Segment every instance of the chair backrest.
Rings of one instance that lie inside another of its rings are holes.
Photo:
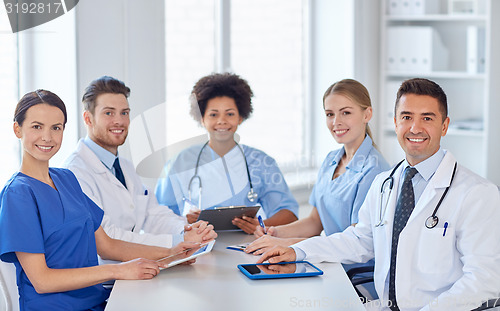
[[[2,303],[0,306],[0,310],[11,311],[19,311],[19,298],[16,280],[15,267],[12,263],[6,263],[0,260],[0,292],[1,296],[0,301]]]

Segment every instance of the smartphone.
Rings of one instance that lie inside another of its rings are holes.
[[[284,262],[276,264],[267,263],[259,264],[244,264],[238,265],[239,270],[246,276],[251,279],[264,279],[283,278],[306,277],[322,275],[323,271],[307,261],[298,261],[294,262]]]

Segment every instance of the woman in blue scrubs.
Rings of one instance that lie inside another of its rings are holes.
[[[196,221],[201,210],[215,207],[260,204],[265,217],[264,223],[269,226],[286,224],[297,220],[298,210],[298,203],[293,197],[275,160],[260,150],[244,145],[239,145],[235,140],[235,133],[239,125],[252,114],[251,98],[253,94],[247,82],[235,74],[223,73],[225,74],[213,74],[202,78],[194,85],[192,93],[196,99],[191,102],[191,115],[208,131],[209,139],[206,144],[193,146],[183,151],[165,167],[165,178],[160,179],[156,188],[156,195],[160,204],[168,206],[179,215],[185,215],[190,223]],[[250,234],[260,225],[256,218],[244,217],[234,219],[233,224]],[[200,185],[204,192],[200,195]]]
[[[323,97],[323,106],[326,118],[326,125],[336,142],[344,146],[340,149],[332,151],[328,154],[319,171],[317,180],[310,196],[309,202],[313,207],[309,216],[287,225],[268,228],[266,236],[261,228],[256,229],[255,235],[260,238],[249,245],[245,250],[249,253],[260,254],[269,248],[276,245],[288,246],[305,239],[323,233],[327,235],[342,231],[351,225],[355,225],[358,220],[358,211],[363,202],[374,177],[381,172],[387,170],[389,166],[375,146],[373,142],[368,124],[372,116],[372,109],[369,94],[366,88],[359,82],[351,79],[345,79],[335,83],[328,88]]]
[[[46,90],[39,90],[26,94],[19,102],[15,111],[14,134],[21,140],[23,155],[20,170],[11,177],[0,194],[0,257],[2,261],[15,263],[21,310],[103,310],[109,293],[100,283],[115,279],[149,279],[157,275],[163,264],[154,260],[184,251],[196,244],[183,243],[171,249],[129,243],[109,238],[100,226],[104,212],[83,193],[74,175],[67,169],[49,168],[49,160],[60,148],[67,117],[64,104],[58,96]],[[103,258],[128,262],[118,264],[98,266],[97,253]]]

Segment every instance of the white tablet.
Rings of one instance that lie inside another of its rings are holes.
[[[157,261],[161,261],[165,263],[168,262],[167,267],[168,268],[190,260],[200,256],[203,255],[208,254],[212,249],[215,243],[215,239],[205,244],[202,244],[201,248],[197,250],[191,255],[187,257],[183,257],[185,253],[181,253],[173,255],[157,260]],[[159,268],[162,269],[164,268]]]

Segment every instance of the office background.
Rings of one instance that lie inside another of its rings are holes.
[[[1,161],[0,182],[5,182],[19,166],[20,147],[12,132],[12,116],[15,105],[21,95],[36,88],[48,89],[60,95],[68,107],[69,116],[62,149],[50,165],[57,166],[73,150],[77,141],[86,134],[81,118],[81,95],[89,82],[102,75],[111,75],[124,81],[132,90],[130,98],[132,122],[128,141],[119,151],[132,160],[148,185],[153,186],[164,162],[177,149],[197,139],[201,139],[204,132],[188,115],[188,100],[191,87],[201,76],[217,71],[232,71],[247,79],[254,92],[254,115],[237,130],[242,142],[263,150],[276,158],[300,201],[304,202],[316,177],[317,168],[328,151],[338,147],[326,128],[322,108],[322,93],[331,83],[344,78],[354,78],[366,85],[370,92],[375,114],[370,124],[383,154],[393,163],[401,156],[396,139],[386,121],[387,107],[393,103],[396,94],[388,95],[386,91],[401,79],[420,75],[418,71],[395,74],[387,70],[386,63],[388,35],[392,26],[432,26],[438,30],[449,21],[429,18],[395,19],[389,15],[391,1],[355,0],[152,0],[145,1],[123,0],[80,0],[76,8],[48,23],[13,35],[3,6],[0,10],[0,100],[3,112],[0,116]],[[500,108],[499,96],[492,86],[500,73],[498,61],[492,58],[499,45],[486,39],[487,68],[484,73],[456,77],[428,74],[424,75],[443,83],[450,99],[449,107],[453,117],[455,93],[472,84],[469,107],[460,106],[461,116],[467,116],[468,110],[483,120],[483,129],[479,131],[458,131],[444,141],[466,166],[500,185],[500,167],[495,158],[500,145],[499,130],[493,119]],[[494,1],[478,0],[487,5],[475,14],[481,18],[454,18],[462,34],[468,23],[485,26],[490,37],[499,27],[491,16],[497,9]],[[440,13],[446,13],[452,0],[440,0]],[[448,47],[450,54],[468,48],[464,45]],[[444,36],[455,35],[451,26],[445,26]],[[466,63],[450,70],[466,71]]]

